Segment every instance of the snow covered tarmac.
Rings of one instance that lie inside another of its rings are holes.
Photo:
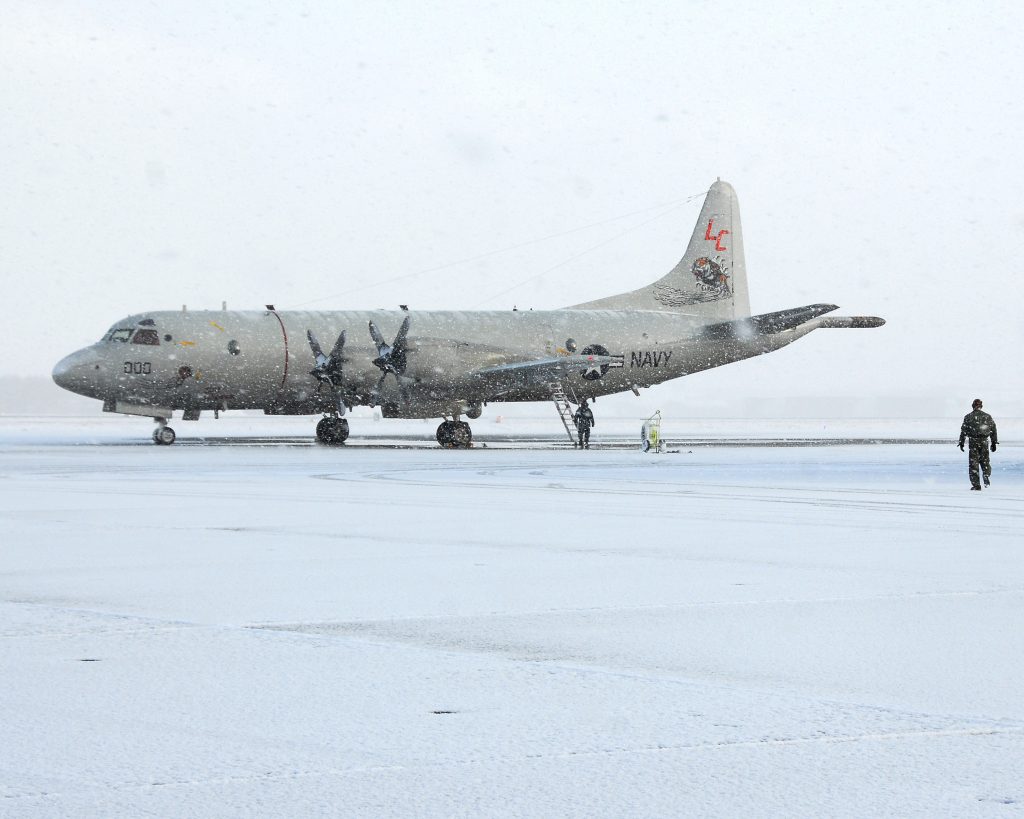
[[[23,422],[0,420],[0,613],[0,814],[7,816],[351,816],[1012,815],[1024,805],[1024,449],[1005,426],[990,491],[969,493],[963,455],[949,443],[783,447],[678,446],[678,455],[651,456],[624,449],[519,449],[500,437],[471,451],[443,451],[425,444],[422,425],[396,427],[414,446],[309,446],[307,425],[274,418],[278,442],[254,447],[225,434],[206,446],[188,446],[187,425],[177,424],[181,442],[167,449],[147,443],[145,424]],[[763,425],[742,435],[771,439],[776,431]],[[877,433],[854,429],[835,433],[851,440]]]

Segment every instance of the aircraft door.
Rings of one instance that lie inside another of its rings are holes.
[[[248,313],[227,313],[209,321],[209,328],[204,330],[203,347],[204,370],[191,375],[205,399],[202,403],[207,406],[227,406],[233,408],[261,408],[272,402],[286,375],[287,365],[283,328],[275,312],[256,314]]]

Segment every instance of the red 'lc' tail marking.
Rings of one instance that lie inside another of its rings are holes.
[[[728,249],[721,244],[722,237],[729,234],[730,230],[722,230],[714,235],[712,234],[713,224],[713,219],[708,221],[705,237],[706,241],[714,241],[716,251],[724,251]]]

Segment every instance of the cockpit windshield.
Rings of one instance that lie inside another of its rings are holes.
[[[108,342],[117,342],[143,345],[160,346],[160,341],[158,331],[149,327],[143,328],[113,328],[104,336],[103,341]]]
[[[131,344],[156,345],[160,344],[158,333],[155,329],[138,329],[135,333],[131,340]]]

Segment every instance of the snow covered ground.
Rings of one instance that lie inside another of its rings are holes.
[[[575,452],[554,436],[555,419],[475,422],[476,448],[443,452],[432,443],[434,423],[361,421],[341,450],[312,445],[309,419],[238,418],[175,424],[180,441],[169,449],[148,443],[149,423],[136,419],[0,420],[0,816],[28,816],[1010,816],[1024,807],[1024,426],[1003,420],[991,490],[968,492],[965,458],[953,445],[958,422],[680,422],[664,430],[674,454],[646,455],[634,450],[638,424],[599,419],[594,450]]]

